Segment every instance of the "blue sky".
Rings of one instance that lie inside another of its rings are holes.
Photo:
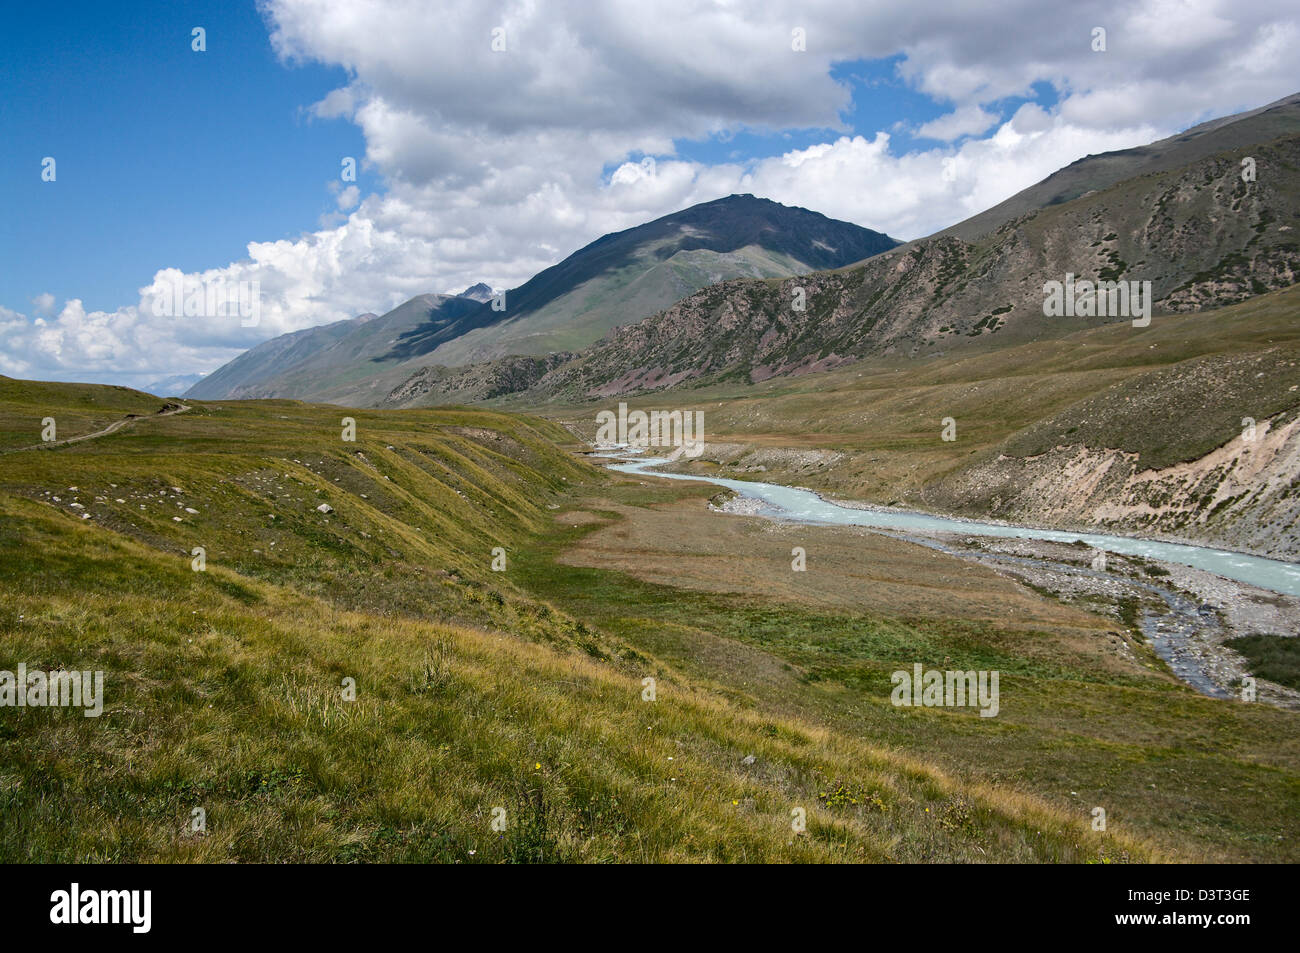
[[[851,102],[840,114],[841,126],[779,130],[748,130],[698,139],[678,139],[674,141],[675,151],[682,157],[708,164],[742,161],[778,156],[792,149],[803,149],[824,141],[828,133],[870,136],[881,130],[890,133],[890,152],[895,155],[904,155],[917,148],[933,147],[934,140],[916,134],[922,125],[949,113],[951,105],[911,88],[898,73],[901,54],[874,60],[853,60],[834,63],[830,71],[831,77],[851,92]],[[1035,83],[1027,95],[1006,97],[988,105],[988,111],[1007,119],[1024,103],[1032,102],[1049,109],[1057,104],[1057,93],[1048,83]]]
[[[243,258],[248,240],[295,239],[335,209],[325,185],[338,177],[341,156],[363,157],[366,145],[361,129],[345,120],[314,118],[307,109],[349,79],[344,68],[285,63],[273,53],[266,22],[253,4],[137,2],[126,6],[85,2],[15,8],[0,41],[6,148],[0,158],[10,222],[25,224],[4,230],[0,251],[8,265],[0,274],[0,304],[25,312],[39,293],[82,300],[88,310],[110,310],[130,299],[159,266],[193,272]],[[799,129],[750,129],[672,142],[677,156],[706,165],[752,161],[821,143],[829,135],[890,133],[894,155],[932,142],[914,137],[915,128],[948,112],[949,106],[910,88],[897,74],[900,56],[835,63],[830,75],[852,93],[840,126]],[[1056,99],[1050,87],[1042,84],[1033,97],[1009,97],[997,104],[1007,116],[1030,98],[1050,106]],[[382,188],[379,176],[359,165],[358,184],[364,192]],[[57,181],[41,181],[41,161],[55,157]],[[206,51],[191,49],[193,27],[206,29]],[[611,173],[623,156],[605,166]]]
[[[333,208],[324,184],[338,177],[341,156],[363,157],[366,145],[359,129],[347,121],[313,119],[303,110],[346,80],[344,70],[313,65],[286,68],[272,52],[265,23],[252,4],[135,2],[12,5],[6,12],[6,29],[0,32],[0,94],[5,148],[0,154],[0,175],[8,224],[0,238],[0,305],[26,312],[37,294],[82,298],[88,308],[110,310],[131,299],[159,266],[173,265],[187,272],[218,266],[245,256],[247,241],[295,238]],[[41,161],[46,155],[56,158],[56,182],[41,181]],[[191,28],[206,28],[207,52],[191,51]],[[361,170],[359,185],[373,189],[374,179]]]
[[[206,373],[276,334],[392,308],[416,294],[458,290],[480,281],[511,288],[602,235],[734,192],[749,192],[912,240],[988,208],[1083,155],[1146,143],[1205,119],[1255,107],[1295,92],[1294,50],[1300,43],[1300,14],[1292,0],[1004,0],[994,9],[934,0],[858,5],[835,0],[756,0],[742,5],[691,0],[548,0],[534,4],[510,0],[265,0],[250,2],[13,5],[0,37],[0,188],[6,219],[0,238],[0,375],[142,384],[173,375]],[[159,290],[178,280],[260,285],[261,317],[257,324],[158,316]],[[359,159],[356,189],[338,180],[344,156]],[[1108,29],[1109,49],[1093,48],[1094,23]],[[57,161],[57,181],[40,179],[45,156]],[[206,51],[191,50],[193,27],[206,29]],[[490,35],[499,28],[508,42],[494,50]],[[791,45],[794,30],[806,32],[805,49]]]

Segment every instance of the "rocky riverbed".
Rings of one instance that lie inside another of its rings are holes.
[[[984,563],[1060,600],[1104,612],[1129,625],[1136,624],[1151,647],[1178,677],[1204,694],[1222,698],[1242,698],[1243,677],[1251,675],[1248,660],[1224,643],[1239,636],[1258,634],[1293,636],[1300,632],[1300,600],[1178,564],[1106,553],[1101,561],[1091,548],[1039,540],[935,534],[908,534],[910,540]],[[1256,700],[1300,711],[1300,691],[1257,678]]]

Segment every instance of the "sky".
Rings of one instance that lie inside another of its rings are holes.
[[[1082,156],[1146,143],[1217,116],[1254,108],[1300,90],[1300,8],[1294,1],[1235,3],[1206,0],[1007,0],[1001,3],[738,0],[467,0],[55,3],[7,9],[0,51],[0,374],[18,378],[93,381],[143,387],[162,378],[210,372],[251,346],[283,333],[391,308],[419,293],[459,291],[480,281],[500,289],[516,286],[597,237],[730,193],[751,193],[912,240],[984,210]],[[196,288],[208,294],[202,307],[183,306]]]

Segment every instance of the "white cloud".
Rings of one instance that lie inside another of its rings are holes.
[[[998,122],[999,115],[989,112],[974,102],[943,116],[922,125],[917,131],[917,136],[921,138],[929,138],[945,141],[951,141],[966,136],[978,135],[986,132]]]
[[[37,295],[31,300],[36,314],[46,316],[51,314],[56,303],[56,299],[54,295],[47,292]]]
[[[824,0],[702,4],[689,0],[606,0],[602,3],[453,0],[432,4],[377,0],[265,0],[274,49],[287,61],[316,61],[348,70],[348,84],[304,109],[356,123],[366,137],[365,165],[381,175],[386,188],[375,195],[336,182],[321,227],[295,241],[249,242],[246,258],[192,278],[261,282],[262,312],[258,328],[241,328],[239,320],[165,318],[152,313],[156,290],[178,274],[163,267],[141,291],[141,299],[111,313],[83,311],[80,302],[36,301],[35,319],[0,310],[6,341],[1,367],[52,377],[112,375],[132,383],[214,368],[246,347],[279,333],[388,308],[420,292],[463,288],[480,280],[498,288],[514,286],[600,235],[732,192],[751,192],[912,239],[991,206],[1083,155],[1141,144],[1205,118],[1259,105],[1293,92],[1297,17],[1293,2],[1234,4],[1212,0],[1088,0],[1048,5],[1038,0],[1010,0],[995,13],[936,0],[871,6]],[[833,64],[901,54],[900,77],[949,111],[916,129],[942,145],[896,156],[885,131],[853,134],[840,123],[850,91],[831,77]],[[826,129],[822,143],[772,158],[710,165],[676,158],[672,142],[748,130]],[[1060,99],[1054,109],[1024,104],[1006,122],[996,119],[1001,99],[1026,95],[1037,82],[1053,85]],[[1091,51],[1091,29],[1107,28],[1108,52]],[[492,28],[505,27],[507,52],[491,52]],[[806,30],[807,52],[790,49],[794,27]]]
[[[336,204],[340,211],[346,211],[356,207],[360,199],[360,188],[354,184],[339,191],[336,196]]]

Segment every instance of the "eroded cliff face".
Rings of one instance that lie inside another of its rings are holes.
[[[1071,444],[1031,457],[999,456],[961,471],[927,488],[922,497],[928,507],[961,513],[979,513],[1001,519],[1147,535],[1220,546],[1289,561],[1300,560],[1300,413],[1291,412],[1260,423],[1202,457],[1160,468],[1144,468],[1138,454]]]

